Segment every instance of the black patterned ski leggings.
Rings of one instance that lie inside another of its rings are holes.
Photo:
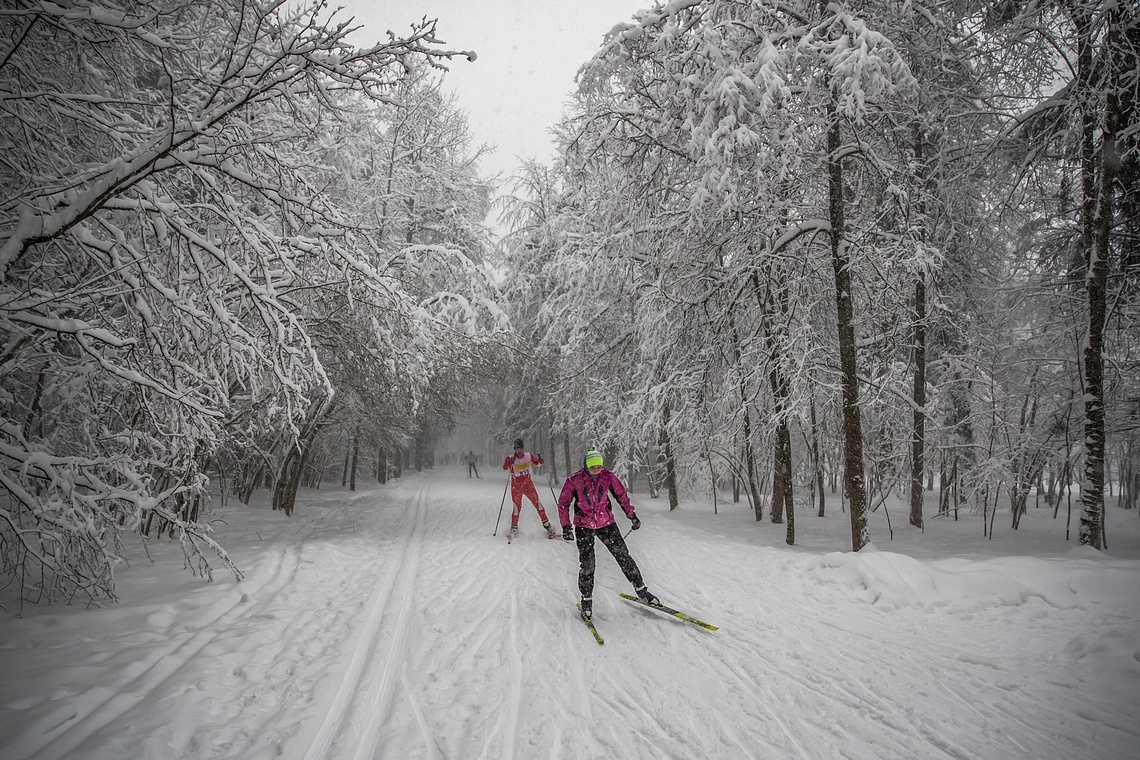
[[[595,554],[594,541],[595,535],[614,557],[623,573],[635,589],[643,586],[643,579],[638,567],[630,555],[619,528],[615,523],[602,528],[596,529],[575,528],[575,535],[580,559],[579,588],[583,598],[592,598],[595,569]]]

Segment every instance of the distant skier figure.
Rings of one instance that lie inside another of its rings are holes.
[[[510,471],[511,494],[514,507],[511,517],[511,527],[507,539],[513,539],[518,533],[518,523],[524,495],[531,500],[536,509],[549,538],[554,538],[556,535],[541,504],[531,476],[535,465],[542,465],[544,461],[541,455],[534,455],[524,451],[523,439],[516,439],[514,443],[514,453],[505,457],[502,469]]]
[[[470,480],[473,472],[476,478],[481,479],[478,473],[477,466],[478,457],[474,455],[473,451],[469,451],[468,455],[466,455],[465,460],[468,466],[468,476]]]
[[[651,604],[660,604],[660,600],[647,589],[639,569],[629,552],[614,517],[609,497],[611,492],[631,521],[633,531],[639,529],[641,524],[624,486],[614,472],[603,468],[604,460],[602,454],[591,448],[585,455],[583,469],[574,473],[566,480],[558,500],[558,508],[563,537],[567,542],[576,536],[580,562],[579,577],[582,616],[588,620],[592,618],[592,592],[594,584],[595,564],[594,538],[597,537],[613,556],[625,576],[633,586],[638,598]],[[570,505],[574,506],[573,525],[576,530],[571,530]]]

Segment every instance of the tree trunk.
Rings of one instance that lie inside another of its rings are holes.
[[[239,478],[235,486],[235,493],[240,503],[248,506],[254,492],[263,478],[264,466],[259,458],[256,462],[252,458],[241,465]]]
[[[356,492],[356,479],[358,466],[359,452],[359,441],[360,435],[359,430],[359,426],[354,425],[353,432],[352,451],[350,469],[350,479],[349,491]]]
[[[840,123],[833,92],[827,140],[828,151],[830,242],[831,255],[834,270],[844,431],[844,483],[850,507],[852,550],[858,551],[869,542],[863,460],[862,453],[863,445],[859,404],[854,311],[850,264],[844,230],[843,170],[839,151],[841,147]]]
[[[780,523],[784,521],[785,512],[790,513],[794,508],[793,502],[794,486],[793,477],[791,433],[785,411],[788,405],[788,394],[786,381],[782,374],[772,371],[772,382],[778,384],[773,391],[778,400],[776,406],[778,415],[775,430],[773,484],[773,505],[771,519],[773,523]]]
[[[784,501],[785,497],[784,480],[784,469],[782,461],[782,440],[777,431],[772,450],[772,497],[770,509],[770,519],[773,524],[781,524],[784,520]]]
[[[712,494],[714,511],[714,515],[718,514],[718,496],[717,479],[711,455],[706,457],[708,463]]]
[[[772,523],[784,522],[785,508],[790,511],[793,507],[794,484],[792,478],[792,452],[790,427],[788,423],[788,414],[790,406],[790,393],[788,379],[781,365],[781,350],[773,329],[773,317],[778,314],[786,321],[787,308],[782,291],[774,298],[771,288],[762,291],[758,275],[753,271],[752,281],[756,299],[762,314],[763,336],[768,354],[769,382],[774,408],[773,480],[772,503],[770,514]],[[769,279],[779,288],[781,284],[778,278]]]
[[[793,490],[794,486],[792,462],[792,448],[790,428],[785,421],[782,427],[780,447],[784,450],[781,459],[784,469],[782,477],[783,482],[784,496],[783,500],[786,512],[786,543],[790,545],[794,544],[795,534],[795,513],[793,497]]]
[[[645,472],[650,498],[655,499],[659,498],[660,486],[660,479],[657,468],[657,462],[656,445],[649,445],[646,450]]]
[[[675,510],[679,504],[676,474],[676,466],[670,440],[669,431],[670,408],[667,402],[663,409],[663,415],[661,433],[661,441],[663,448],[665,463],[666,481],[670,510]]]
[[[911,457],[910,524],[918,528],[923,529],[923,472],[925,459],[926,311],[926,289],[925,274],[921,268],[916,276],[914,297],[913,352],[914,367]],[[920,234],[923,239],[926,221],[923,194],[926,189],[924,138],[920,124],[914,124],[914,155],[919,174],[916,190],[917,197],[916,212],[919,218]]]
[[[333,405],[330,399],[321,397],[311,400],[301,429],[295,441],[288,447],[278,468],[272,501],[272,510],[282,511],[287,515],[292,515],[295,505],[296,495],[305,464],[323,421]]]
[[[814,475],[815,490],[818,501],[818,517],[825,517],[825,501],[826,503],[824,476],[819,443],[819,433],[814,395],[810,400],[810,417],[811,435],[812,463]]]
[[[1083,189],[1094,196],[1084,198],[1083,213],[1094,210],[1093,218],[1083,226],[1088,237],[1085,242],[1088,258],[1086,285],[1088,308],[1088,325],[1084,349],[1085,445],[1085,462],[1081,496],[1082,508],[1079,530],[1079,543],[1102,550],[1104,533],[1105,422],[1104,361],[1103,355],[1106,314],[1109,244],[1113,221],[1113,187],[1118,159],[1116,147],[1117,109],[1115,90],[1107,87],[1103,122],[1100,126],[1101,148],[1098,161],[1092,143],[1097,125],[1092,109],[1095,85],[1092,81],[1092,46],[1091,11],[1078,11],[1077,18],[1079,72],[1086,85],[1082,106]],[[1119,46],[1119,9],[1107,11],[1108,39],[1104,49],[1110,61],[1116,58],[1114,52]],[[1107,78],[1117,69],[1110,65]],[[1099,168],[1100,182],[1097,188],[1096,173]]]
[[[755,451],[753,441],[750,405],[745,398],[744,405],[743,433],[744,439],[744,457],[749,491],[751,495],[756,521],[760,521],[762,517],[762,503],[760,497],[759,485],[756,476],[756,470]]]
[[[291,516],[295,507],[295,501],[304,461],[306,445],[302,442],[298,442],[297,447],[290,449],[279,469],[279,475],[275,484],[272,501],[272,510],[281,511],[287,516]]]
[[[762,505],[756,475],[756,461],[752,430],[751,407],[748,396],[747,388],[743,372],[738,373],[739,394],[743,417],[743,444],[744,462],[747,473],[747,485],[750,493],[756,521],[760,521],[762,517]],[[739,338],[734,317],[730,311],[730,316],[733,320],[732,324],[734,357],[737,367],[741,367],[742,363]],[[757,293],[759,292],[758,276],[753,272],[753,286]]]
[[[949,513],[950,495],[950,481],[944,456],[940,465],[939,478],[939,499],[938,514],[944,516]]]
[[[558,472],[556,450],[553,434],[553,430],[551,430],[548,438],[550,455],[550,475],[551,481],[557,483],[558,481]]]

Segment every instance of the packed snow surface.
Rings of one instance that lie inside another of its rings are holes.
[[[274,513],[262,502],[215,508],[215,528],[247,576],[240,582],[219,573],[211,584],[182,570],[177,546],[157,542],[119,573],[120,603],[100,609],[19,605],[8,596],[0,624],[0,757],[167,760],[173,758],[426,759],[761,758],[1121,760],[1140,757],[1140,522],[1136,513],[1109,509],[1109,552],[1081,549],[1065,537],[1066,509],[1031,508],[1015,533],[1001,512],[991,541],[983,537],[981,515],[932,519],[920,534],[896,507],[891,539],[882,509],[870,518],[873,546],[851,553],[849,521],[832,495],[827,518],[800,508],[795,547],[784,544],[784,526],[754,521],[746,502],[684,503],[676,512],[634,490],[643,528],[626,539],[650,586],[665,602],[721,627],[712,633],[620,599],[630,589],[610,556],[599,546],[594,619],[606,643],[599,647],[577,617],[577,556],[573,543],[546,539],[533,508],[524,504],[520,537],[508,546],[509,496],[495,531],[506,476],[469,480],[463,468],[439,468],[353,493],[337,488],[302,493],[293,518]],[[548,481],[539,481],[546,508],[555,514]]]

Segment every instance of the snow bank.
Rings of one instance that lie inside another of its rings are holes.
[[[1008,557],[980,560],[955,559],[932,561],[922,561],[906,555],[869,549],[858,553],[828,553],[808,568],[807,576],[823,584],[846,590],[853,599],[888,609],[908,607],[966,613],[1041,602],[1058,609],[1087,608],[1107,599],[1117,599],[1128,592],[1126,577],[1113,571],[1114,563],[1101,557],[1073,559],[1044,559],[1029,557]]]

